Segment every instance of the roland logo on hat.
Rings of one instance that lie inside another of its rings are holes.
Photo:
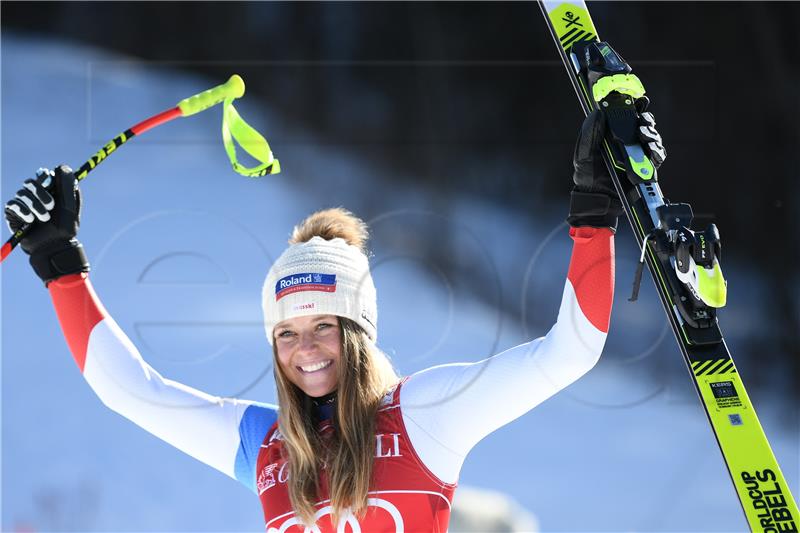
[[[308,273],[299,273],[283,277],[277,281],[275,288],[275,299],[276,301],[289,294],[302,291],[311,291],[332,292],[336,291],[336,274]]]

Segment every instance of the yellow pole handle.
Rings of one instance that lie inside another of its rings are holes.
[[[242,79],[239,75],[233,74],[227,82],[216,87],[212,88],[180,101],[177,106],[181,111],[184,117],[192,115],[202,111],[222,102],[227,98],[240,98],[245,93],[245,87]]]

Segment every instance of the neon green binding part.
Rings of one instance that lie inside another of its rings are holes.
[[[650,160],[646,156],[641,159],[643,160],[636,161],[633,157],[629,156],[629,162],[634,172],[643,180],[649,180],[655,175],[655,170]]]
[[[609,94],[614,91],[630,96],[636,99],[640,98],[645,95],[645,90],[643,85],[637,76],[633,74],[616,74],[609,76],[605,76],[597,80],[592,87],[593,96],[595,101],[599,102]]]
[[[711,307],[718,308],[724,307],[726,303],[727,289],[726,281],[723,276],[718,262],[714,260],[713,266],[711,270],[695,264],[695,266],[698,282],[698,292],[702,301]]]

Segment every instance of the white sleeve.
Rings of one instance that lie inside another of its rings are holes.
[[[269,405],[213,396],[163,377],[143,360],[138,350],[105,310],[83,274],[57,279],[48,286],[67,341],[74,357],[87,382],[105,405],[166,442],[252,488],[257,451],[267,432],[277,418],[277,407]]]
[[[547,335],[503,352],[479,362],[450,364],[433,367],[412,375],[402,387],[400,393],[401,412],[411,443],[426,466],[445,483],[455,483],[467,453],[485,436],[522,415],[576,380],[591,369],[599,359],[607,334],[613,288],[613,239],[609,230],[572,232],[576,242],[557,320]]]

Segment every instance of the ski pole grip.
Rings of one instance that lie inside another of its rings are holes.
[[[177,105],[184,117],[192,115],[202,111],[222,102],[228,98],[239,98],[244,94],[245,88],[242,78],[235,74],[225,83],[182,100]]]

